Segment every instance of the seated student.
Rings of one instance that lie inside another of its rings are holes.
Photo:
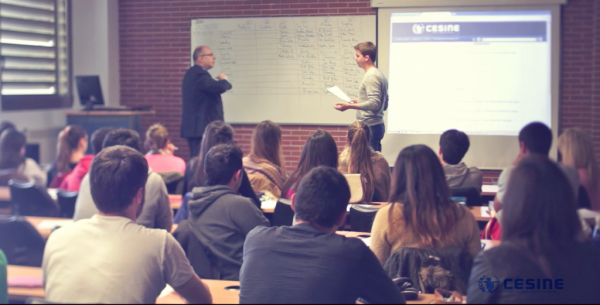
[[[105,138],[108,133],[115,129],[111,127],[105,127],[95,131],[92,135],[91,140],[92,147],[92,151],[93,155],[87,155],[82,158],[72,171],[72,172],[65,176],[58,189],[74,192],[78,192],[80,187],[81,182],[84,177],[88,172],[92,161],[95,155],[97,155],[102,149],[102,145]]]
[[[57,148],[57,158],[52,162],[48,171],[48,188],[58,188],[64,179],[84,157],[88,146],[88,137],[84,128],[77,125],[69,125],[59,133]]]
[[[362,122],[358,121],[349,126],[347,137],[348,144],[340,155],[338,169],[342,174],[360,174],[367,182],[365,191],[366,201],[381,202],[387,200],[389,192],[391,178],[389,164],[381,153],[373,150],[370,145],[371,131],[368,125]]]
[[[45,188],[47,180],[47,174],[40,167],[35,160],[25,157],[26,138],[24,134],[12,128],[7,128],[0,136],[0,171],[7,172],[14,172],[14,174],[22,175],[32,181],[38,186]]]
[[[268,191],[277,198],[281,198],[281,191],[286,180],[287,176],[283,167],[284,163],[281,148],[281,142],[282,132],[280,126],[273,122],[268,120],[259,123],[253,131],[251,145],[251,151],[249,155],[243,159],[244,168],[248,175],[252,186],[255,192],[261,192]]]
[[[255,204],[249,199],[236,194],[242,180],[242,162],[243,152],[232,144],[220,144],[210,149],[205,157],[206,187],[193,188],[193,199],[188,202],[189,212],[188,223],[191,230],[198,240],[215,257],[221,280],[239,280],[239,271],[242,264],[243,247],[246,236],[251,230],[258,226],[269,226],[269,222]]]
[[[399,290],[384,271],[374,255],[360,239],[344,237],[335,233],[337,229],[345,223],[350,192],[346,179],[332,167],[320,166],[308,172],[301,181],[296,194],[292,195],[292,207],[296,213],[293,227],[256,228],[249,233],[244,248],[243,264],[240,276],[240,304],[274,303],[337,304],[343,303],[354,304],[358,297],[372,303],[406,303]]]
[[[450,201],[450,193],[441,164],[434,151],[424,145],[414,145],[403,149],[397,157],[394,168],[392,187],[389,200],[390,204],[380,209],[375,218],[373,225],[371,239],[371,248],[383,266],[391,254],[397,248],[430,248],[463,247],[474,257],[478,254],[481,249],[478,225],[472,213],[465,207]]]
[[[452,130],[447,130],[441,135],[439,143],[439,158],[442,164],[448,184],[450,188],[461,188],[476,187],[481,193],[482,183],[482,174],[480,170],[475,167],[468,168],[464,162],[461,162],[463,158],[469,149],[470,143],[468,136],[463,132],[454,129]]]
[[[42,267],[43,271],[45,296],[49,302],[72,303],[140,303],[153,304],[168,283],[176,292],[191,303],[212,303],[210,291],[195,274],[178,242],[167,231],[145,228],[135,223],[144,202],[144,189],[148,175],[148,167],[143,155],[135,150],[124,146],[106,148],[94,158],[89,177],[92,198],[99,212],[90,219],[82,220],[53,232],[49,238],[45,248]]]
[[[503,170],[498,179],[498,190],[494,202],[494,210],[498,212],[502,209],[503,198],[506,192],[506,188],[512,171],[522,158],[532,155],[539,156],[545,158],[549,158],[549,153],[552,143],[552,132],[546,125],[540,122],[534,122],[527,125],[521,129],[518,137],[519,145],[519,153],[512,165]],[[579,189],[579,176],[576,169],[561,163],[557,163],[568,179],[569,183],[574,193],[576,197]],[[502,213],[496,216],[502,223]]]
[[[149,228],[155,228],[164,229],[170,232],[172,225],[172,211],[165,184],[159,175],[148,168],[148,178],[145,187],[145,191],[144,204],[141,213],[137,219],[137,223]],[[74,220],[87,219],[98,213],[98,208],[94,205],[94,201],[90,189],[90,177],[89,172],[83,179],[81,183],[75,207]],[[109,132],[103,141],[103,150],[109,147],[120,145],[128,146],[138,151],[141,149],[141,145],[138,133],[132,130],[120,128]]]
[[[185,173],[186,165],[182,158],[172,155],[177,148],[170,142],[167,130],[162,124],[155,124],[150,126],[146,134],[146,147],[150,150],[145,157],[148,162],[149,167],[155,172],[159,173],[176,172]]]
[[[204,157],[211,148],[219,144],[224,144],[233,142],[233,128],[228,124],[218,120],[210,123],[205,129],[202,139],[199,155],[191,159],[187,165],[184,177],[184,196],[181,205],[176,214],[173,223],[179,223],[188,218],[189,212],[188,207],[188,203],[194,193],[190,192],[193,188],[206,186],[206,175],[204,169]],[[242,183],[237,191],[240,195],[250,199],[260,208],[261,203],[251,185],[248,177],[245,171],[243,171]]]
[[[304,176],[312,169],[319,166],[329,166],[334,168],[338,168],[338,152],[336,143],[332,136],[326,131],[322,130],[318,130],[311,135],[307,140],[302,151],[297,168],[290,176],[286,182],[282,190],[282,197],[289,198],[295,193],[298,185]]]
[[[585,190],[590,200],[592,210],[600,211],[600,170],[597,163],[592,140],[588,133],[578,128],[572,128],[564,131],[558,139],[558,148],[562,156],[562,162],[566,165],[574,168],[578,170],[580,184]]]
[[[476,257],[470,278],[468,292],[467,303],[486,304],[537,303],[541,304],[560,303],[576,304],[581,303],[597,303],[600,299],[600,264],[600,253],[589,245],[576,241],[581,229],[576,209],[575,196],[563,171],[558,165],[542,155],[524,157],[512,171],[503,202],[503,211],[504,215],[501,245],[483,252]]]
[[[10,129],[16,129],[16,127],[13,122],[7,121],[3,121],[1,122],[0,123],[0,136],[5,130]]]

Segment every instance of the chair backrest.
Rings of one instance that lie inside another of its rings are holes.
[[[74,214],[75,206],[78,194],[78,192],[71,192],[62,190],[58,190],[57,195],[58,203],[60,207],[60,217],[65,218],[73,218]]]
[[[439,288],[451,291],[457,291],[464,295],[467,291],[467,285],[473,263],[473,259],[469,252],[463,247],[449,247],[445,248],[426,248],[422,249],[414,248],[400,248],[394,251],[388,259],[384,266],[385,270],[391,278],[407,277],[411,279],[415,285],[419,286],[422,293],[429,294],[434,293],[435,288]]]
[[[15,208],[18,215],[27,216],[56,217],[59,215],[59,210],[58,205],[50,196],[45,189],[37,186],[32,182],[26,182],[15,180],[10,180],[9,185],[12,203]]]
[[[358,205],[352,205],[349,212],[348,221],[352,231],[363,232],[371,232],[372,225],[376,214],[379,209],[377,208],[366,207]]]
[[[27,221],[24,218],[12,215],[0,215],[0,247],[6,256],[9,264],[14,265],[37,267],[41,267],[45,243],[44,239],[36,229]]]
[[[482,204],[481,196],[480,192],[477,188],[473,187],[469,187],[465,188],[455,188],[451,189],[451,196],[454,197],[462,197],[466,198],[466,200],[465,204],[468,206],[481,206]]]
[[[220,273],[217,266],[216,260],[209,250],[204,246],[191,230],[189,226],[188,220],[184,220],[179,223],[177,228],[173,235],[184,250],[188,259],[196,274],[203,279],[220,279]]]
[[[364,182],[360,174],[344,174],[350,188],[351,196],[349,203],[351,204],[364,202],[367,201],[371,200],[363,197],[365,196],[364,189]]]
[[[183,183],[184,175],[179,172],[171,172],[159,173],[166,185],[168,194],[182,194],[183,188]]]
[[[274,210],[272,222],[272,226],[292,226],[295,213],[291,207],[291,201],[288,199],[280,198],[277,202]]]

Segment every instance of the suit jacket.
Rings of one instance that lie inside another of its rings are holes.
[[[195,65],[187,70],[182,82],[182,108],[181,137],[188,138],[201,137],[207,125],[213,121],[218,120],[224,120],[223,109],[221,94],[232,88],[232,85],[226,80],[215,80],[208,72],[198,65]]]

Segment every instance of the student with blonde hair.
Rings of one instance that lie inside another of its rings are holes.
[[[350,125],[348,129],[347,139],[348,143],[339,158],[338,170],[343,174],[359,174],[366,180],[365,197],[367,201],[381,202],[387,200],[391,178],[389,166],[382,153],[373,150],[370,145],[371,136],[371,131],[368,125],[360,120]]]
[[[167,129],[162,124],[154,124],[147,129],[145,145],[149,151],[145,156],[149,166],[153,171],[158,173],[177,172],[184,174],[186,166],[185,161],[181,158],[173,155],[175,150],[177,149],[170,141]]]
[[[558,139],[558,148],[562,156],[562,162],[566,165],[577,169],[579,176],[579,183],[586,191],[590,200],[592,210],[600,210],[600,186],[599,169],[594,150],[592,140],[589,134],[583,130],[578,128],[572,128],[564,131]]]
[[[269,120],[265,120],[257,125],[252,134],[251,151],[249,155],[243,159],[243,166],[248,175],[253,188],[255,192],[262,192],[267,191],[273,194],[277,198],[281,197],[281,192],[287,177],[283,165],[284,165],[281,147],[282,132],[279,125]]]

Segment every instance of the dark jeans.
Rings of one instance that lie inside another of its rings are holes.
[[[375,126],[370,126],[371,133],[371,137],[370,146],[376,151],[381,152],[382,148],[381,143],[382,138],[384,137],[385,130],[385,126],[382,122],[382,124],[374,125]]]
[[[198,137],[194,138],[187,138],[189,148],[191,157],[189,158],[192,158],[198,156],[200,149],[202,138],[203,137]]]

